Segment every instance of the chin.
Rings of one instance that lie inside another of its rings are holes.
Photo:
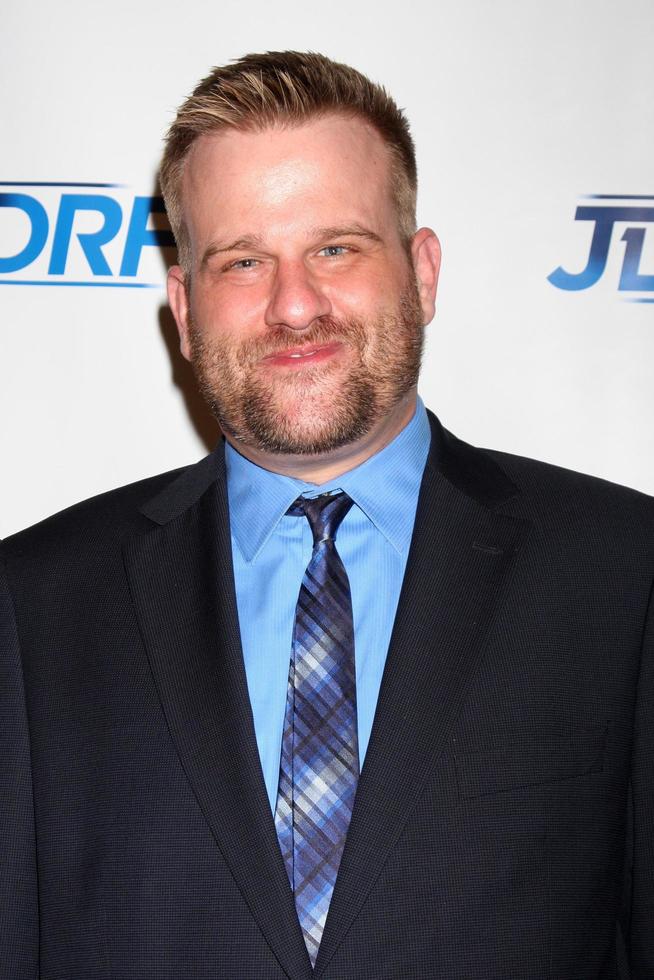
[[[365,435],[369,427],[367,420],[349,413],[336,416],[332,413],[318,413],[305,406],[302,411],[280,415],[259,416],[257,420],[251,419],[249,427],[251,440],[256,443],[261,451],[287,455],[318,456],[332,452],[357,441]]]

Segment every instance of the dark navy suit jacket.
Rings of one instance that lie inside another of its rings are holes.
[[[599,980],[654,979],[654,502],[642,494],[532,461],[473,448],[453,438],[432,417],[433,443],[422,486],[411,550],[371,738],[315,974],[328,980]],[[5,541],[0,601],[0,980],[310,980],[311,974],[261,775],[242,659],[234,591],[223,459],[221,447],[200,464],[89,500]]]

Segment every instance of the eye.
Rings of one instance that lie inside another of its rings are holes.
[[[259,264],[257,259],[249,258],[243,258],[230,263],[225,267],[225,271],[233,270],[250,270],[255,268]]]
[[[340,245],[329,245],[324,247],[320,250],[319,254],[324,254],[328,257],[338,257],[345,254],[350,250],[348,247]]]

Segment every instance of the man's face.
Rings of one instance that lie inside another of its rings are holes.
[[[171,270],[169,293],[181,336],[183,354],[192,361],[203,393],[228,437],[246,452],[319,456],[353,444],[385,425],[415,397],[424,325],[433,315],[434,255],[429,258],[428,286],[418,285],[422,251],[433,249],[434,235],[424,230],[415,238],[413,262],[402,245],[391,190],[390,155],[379,135],[363,121],[332,114],[294,128],[273,128],[254,133],[232,131],[200,137],[189,153],[183,180],[184,212],[191,245],[191,267],[185,281],[179,269]]]

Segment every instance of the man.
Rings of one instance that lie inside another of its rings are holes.
[[[183,348],[226,437],[203,462],[90,500],[4,542],[1,796],[4,840],[0,942],[2,980],[180,980],[184,978],[440,978],[444,980],[650,980],[654,975],[654,619],[650,600],[654,570],[654,508],[644,495],[554,467],[464,445],[427,413],[415,394],[423,329],[433,314],[440,251],[433,231],[415,228],[415,159],[406,121],[386,93],[353,70],[317,55],[287,52],[249,57],[212,73],[182,107],[167,139],[161,179],[181,259],[169,276],[169,296]]]

